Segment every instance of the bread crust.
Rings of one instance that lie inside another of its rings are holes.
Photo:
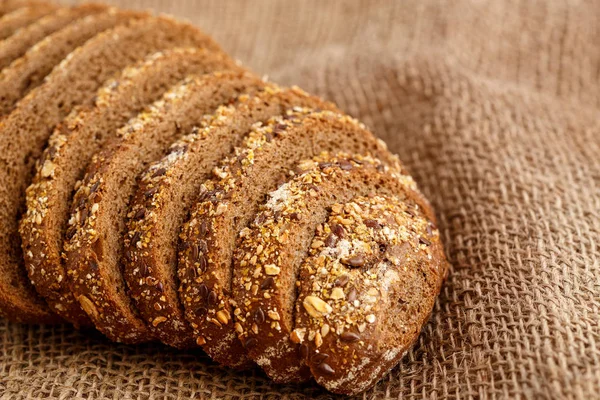
[[[21,222],[20,230],[24,255],[30,278],[36,289],[46,300],[55,312],[76,326],[88,326],[92,323],[72,294],[65,278],[66,273],[61,255],[69,214],[69,206],[76,182],[83,177],[83,173],[93,154],[101,148],[129,118],[133,117],[147,105],[160,97],[163,92],[190,73],[203,73],[218,69],[235,68],[235,63],[228,56],[205,49],[183,48],[156,53],[135,65],[124,70],[118,79],[110,80],[97,92],[95,105],[74,110],[55,130],[42,157],[43,163],[39,163],[32,183],[27,190],[27,211]],[[45,173],[49,165],[53,166],[53,174]]]
[[[115,140],[94,156],[87,170],[85,177],[74,197],[67,243],[65,247],[67,254],[66,264],[72,291],[99,330],[115,342],[138,343],[153,339],[154,335],[147,325],[155,327],[167,321],[161,319],[150,321],[141,319],[132,299],[128,297],[120,265],[124,256],[129,257],[123,250],[132,241],[137,246],[143,246],[138,237],[121,239],[124,233],[129,197],[134,194],[136,183],[135,178],[153,161],[161,157],[166,151],[169,144],[191,129],[197,120],[190,115],[197,115],[199,120],[203,115],[213,112],[220,104],[232,101],[244,91],[262,86],[262,81],[249,73],[231,72],[217,72],[199,77],[187,79],[168,92],[159,100],[119,130]],[[155,289],[160,291],[169,290],[156,282],[147,282],[156,284]]]

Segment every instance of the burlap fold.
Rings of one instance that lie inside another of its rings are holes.
[[[390,398],[568,398],[591,399],[600,397],[600,52],[600,6],[596,1],[563,3],[539,1],[331,1],[157,1],[119,1],[121,6],[152,8],[186,17],[213,34],[223,47],[255,70],[282,84],[297,84],[329,99],[354,116],[362,119],[398,153],[435,207],[452,269],[432,316],[413,351],[383,381],[363,396],[368,399]],[[94,332],[77,332],[68,327],[28,327],[0,322],[0,398],[91,398],[222,399],[286,398],[293,399],[334,397],[315,386],[275,386],[260,372],[235,373],[214,365],[199,352],[182,352],[154,344],[135,347],[112,344]]]

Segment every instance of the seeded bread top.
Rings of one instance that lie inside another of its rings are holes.
[[[93,155],[110,138],[115,135],[115,131],[149,103],[157,99],[169,87],[190,73],[202,73],[218,69],[235,67],[233,60],[223,54],[204,49],[187,48],[168,50],[156,53],[135,65],[125,69],[118,78],[107,82],[97,93],[94,107],[80,107],[72,112],[55,130],[49,141],[49,145],[40,160],[33,182],[27,190],[27,211],[20,227],[26,264],[32,282],[57,313],[76,325],[86,325],[91,323],[67,287],[61,255],[69,213],[72,192],[77,180],[83,178],[83,172]]]
[[[447,264],[435,224],[426,218],[421,208],[410,198],[401,201],[394,197],[357,197],[350,202],[333,204],[327,223],[319,225],[309,251],[309,257],[302,263],[299,276],[299,295],[296,305],[294,340],[301,343],[301,351],[318,383],[336,393],[355,394],[363,391],[377,382],[381,376],[395,365],[416,339],[432,308],[447,269]]]
[[[141,249],[129,248],[139,260],[131,265],[130,287],[136,287],[141,269],[137,264],[143,263],[149,275],[157,279],[164,279],[167,267],[161,260],[170,260],[176,249],[176,243],[168,244],[177,233],[198,193],[201,183],[209,176],[211,171],[222,158],[231,153],[233,146],[241,144],[242,138],[255,122],[264,121],[272,116],[281,114],[287,107],[306,105],[326,109],[336,109],[333,105],[307,94],[298,88],[282,89],[275,86],[266,86],[264,90],[253,96],[239,96],[237,105],[223,106],[214,114],[202,121],[202,127],[174,144],[170,153],[159,162],[152,166],[142,177],[138,192],[134,198],[134,205],[131,211],[136,217],[130,221],[130,237],[139,232],[143,241],[148,242],[148,246]],[[205,324],[206,316],[196,314],[196,310],[201,308],[203,297],[197,293],[200,282],[193,282],[188,279],[188,273],[194,273],[195,267],[191,266],[181,273],[182,298],[187,310],[187,317],[196,331],[197,340],[211,357],[222,364],[237,368],[242,368],[250,365],[238,340],[229,323],[231,317],[223,312],[219,315],[221,323],[212,315],[213,323]],[[160,310],[150,309],[171,321],[181,317],[177,312],[178,298],[172,301],[166,292],[164,297],[154,300],[160,303]],[[157,188],[156,193],[150,198],[143,196],[143,192],[151,187]],[[132,291],[142,291],[151,296],[151,292],[142,287]],[[165,284],[171,284],[177,277],[171,277]]]
[[[109,7],[95,4],[85,4],[80,6],[63,8],[59,9],[52,13],[43,17],[31,24],[20,29],[12,35],[0,43],[0,70],[8,66],[11,62],[20,57],[32,46],[49,35],[74,21],[87,15],[94,14],[104,11]]]
[[[257,88],[262,87],[262,81],[249,73],[231,72],[217,72],[197,77],[189,78],[168,92],[164,96],[118,131],[114,140],[93,157],[82,184],[75,194],[69,229],[75,231],[66,235],[71,238],[65,247],[67,251],[67,267],[72,289],[94,322],[97,328],[113,340],[131,343],[146,341],[153,337],[146,324],[160,325],[164,320],[144,321],[139,318],[137,310],[126,292],[120,265],[128,238],[122,243],[129,199],[134,194],[137,176],[153,161],[162,156],[170,144],[199,121],[205,114],[214,112],[219,105],[234,101],[237,96],[252,87]],[[133,242],[140,247],[139,239],[134,237]]]
[[[298,345],[289,341],[293,328],[293,312],[295,297],[295,284],[300,263],[304,258],[317,225],[325,221],[326,209],[331,204],[360,195],[366,195],[372,192],[391,194],[413,191],[415,187],[412,178],[386,166],[379,161],[366,156],[340,154],[335,156],[326,153],[299,164],[296,176],[273,192],[249,228],[242,230],[235,254],[233,293],[237,307],[235,314],[240,323],[240,338],[245,344],[251,356],[276,380],[288,379],[291,374],[309,375],[300,361]]]
[[[56,5],[49,3],[40,3],[38,4],[19,8],[0,17],[0,40],[8,38],[21,28],[30,24],[42,17],[52,12],[58,8]]]

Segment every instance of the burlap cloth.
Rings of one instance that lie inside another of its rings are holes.
[[[600,2],[460,1],[445,3],[414,1],[259,1],[122,1],[130,7],[150,7],[188,18],[215,36],[226,49],[254,70],[284,84],[296,84],[336,102],[347,112],[364,120],[399,154],[436,208],[452,270],[430,320],[412,353],[364,398],[600,398]],[[331,395],[311,384],[303,387],[273,385],[260,372],[234,373],[215,365],[199,352],[182,352],[154,344],[135,347],[111,344],[97,333],[80,333],[68,327],[29,327],[1,322],[0,394],[2,399],[25,398],[140,398],[171,399],[198,398],[327,398]]]

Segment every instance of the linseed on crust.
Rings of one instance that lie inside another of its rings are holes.
[[[72,192],[77,181],[83,177],[83,173],[93,154],[101,148],[129,118],[133,117],[148,104],[158,99],[165,90],[190,73],[202,73],[225,68],[235,68],[235,62],[225,55],[204,49],[186,48],[158,52],[135,65],[125,69],[118,78],[108,82],[99,90],[93,107],[75,110],[56,128],[38,166],[32,183],[27,190],[27,210],[20,227],[25,259],[31,281],[56,313],[77,326],[91,325],[91,322],[72,294],[65,279],[64,265],[61,258]]]
[[[397,173],[397,169],[387,167],[379,161],[367,156],[340,154],[334,156],[326,153],[300,163],[293,178],[272,192],[251,225],[241,231],[234,256],[234,282],[232,290],[237,307],[234,313],[240,340],[244,343],[250,355],[275,381],[285,381],[297,376],[306,377],[311,376],[309,370],[301,361],[298,345],[290,340],[293,327],[293,312],[295,297],[295,285],[298,267],[306,255],[317,225],[324,222],[329,205],[358,196],[372,193],[401,195],[415,192],[415,186],[411,177]]]
[[[263,87],[262,81],[249,73],[231,72],[216,72],[198,77],[191,77],[168,92],[162,98],[132,120],[118,131],[116,139],[94,156],[81,185],[75,194],[65,249],[67,253],[67,268],[72,290],[99,330],[113,340],[131,343],[142,342],[154,338],[147,325],[155,327],[168,321],[161,319],[146,321],[139,316],[133,300],[138,294],[133,292],[127,293],[120,265],[130,255],[123,250],[131,243],[139,248],[147,245],[136,237],[124,237],[129,198],[135,193],[136,178],[149,164],[164,155],[169,144],[191,129],[204,115],[214,112],[219,105],[230,103],[243,92]],[[155,289],[160,291],[172,289],[147,279],[148,284],[156,284]],[[152,196],[155,189],[151,187],[145,195]]]
[[[318,226],[307,257],[301,265],[299,276],[299,293],[295,309],[295,328],[289,338],[301,346],[301,355],[319,384],[333,392],[351,395],[359,393],[370,387],[395,366],[417,338],[432,309],[448,267],[434,220],[430,221],[410,197],[403,200],[393,197],[356,197],[349,202],[333,204],[326,222]]]

